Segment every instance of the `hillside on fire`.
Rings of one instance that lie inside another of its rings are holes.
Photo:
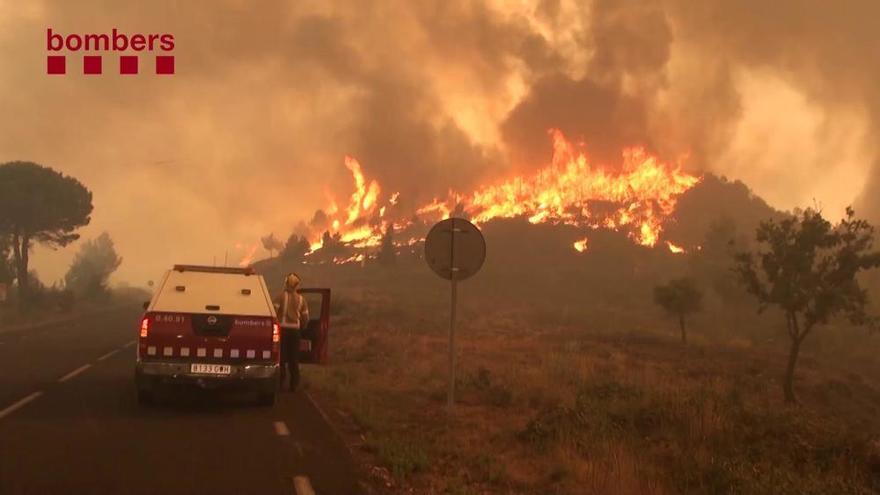
[[[307,388],[332,408],[331,417],[355,453],[374,493],[870,493],[880,487],[880,391],[872,383],[880,376],[875,356],[880,349],[870,325],[850,323],[841,312],[806,340],[790,384],[798,392],[793,406],[782,399],[791,342],[786,334],[786,311],[754,299],[740,273],[743,253],[756,250],[767,240],[758,233],[767,226],[797,225],[805,233],[809,221],[822,213],[809,209],[783,212],[772,207],[742,182],[710,174],[693,175],[633,149],[619,168],[590,167],[587,156],[556,134],[554,160],[537,174],[501,180],[469,193],[450,192],[449,197],[405,211],[399,194],[365,178],[366,172],[354,158],[346,158],[354,193],[342,204],[317,211],[310,222],[301,222],[287,242],[265,242],[270,256],[253,264],[270,282],[296,271],[309,285],[334,287],[331,367],[306,371]],[[459,395],[456,414],[444,413],[449,287],[425,266],[423,236],[437,219],[455,216],[472,220],[484,233],[488,254],[481,272],[460,285]],[[877,294],[877,270],[867,270],[858,276],[873,297]],[[660,289],[685,284],[695,296],[658,296]],[[674,297],[693,297],[693,302],[676,303]]]
[[[869,495],[880,489],[880,0],[201,0],[0,0],[0,299],[0,494],[283,495]]]
[[[500,301],[584,307],[591,304],[640,305],[654,286],[669,277],[686,272],[701,278],[729,278],[733,252],[749,247],[760,222],[786,216],[752,193],[747,184],[708,173],[697,176],[686,172],[680,164],[666,163],[638,148],[624,149],[620,165],[592,165],[584,145],[570,142],[559,130],[550,130],[553,152],[547,165],[530,174],[495,181],[470,192],[453,191],[424,205],[411,205],[399,192],[385,191],[378,181],[370,179],[357,159],[346,156],[344,162],[352,177],[352,192],[339,202],[330,195],[328,207],[317,210],[308,222],[300,221],[289,237],[270,234],[262,239],[269,258],[253,264],[272,279],[292,270],[331,274],[383,270],[390,273],[410,272],[424,283],[424,237],[435,221],[452,216],[469,219],[482,229],[490,252],[482,274],[472,282],[474,293]],[[253,262],[256,249],[241,261],[242,266]]]

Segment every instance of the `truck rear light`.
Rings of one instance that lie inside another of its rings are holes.
[[[280,341],[280,328],[278,323],[277,322],[273,322],[272,338],[272,342],[275,343],[279,343]]]
[[[149,330],[149,318],[145,316],[142,320],[140,328],[140,338],[145,338],[148,336]]]

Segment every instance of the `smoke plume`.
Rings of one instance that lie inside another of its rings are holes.
[[[96,211],[84,238],[108,230],[125,260],[118,279],[141,284],[172,263],[238,259],[270,231],[283,239],[332,199],[344,204],[352,183],[342,157],[357,156],[367,176],[380,182],[383,196],[400,191],[401,207],[420,204],[453,189],[461,191],[545,165],[551,154],[550,126],[585,144],[595,163],[619,167],[621,147],[639,144],[671,160],[687,157],[686,167],[740,178],[777,208],[820,204],[834,216],[851,202],[870,216],[880,216],[880,205],[872,193],[880,179],[877,143],[880,114],[880,37],[875,33],[880,4],[871,0],[687,1],[537,0],[533,2],[409,0],[316,2],[220,0],[131,3],[106,0],[0,2],[0,161],[30,159],[77,177],[94,191]],[[105,57],[105,75],[85,77],[73,56],[66,76],[47,76],[45,36],[47,27],[61,33],[122,32],[174,34],[177,74],[118,76],[114,57]],[[36,252],[36,268],[49,282],[62,276],[76,247],[60,253]]]

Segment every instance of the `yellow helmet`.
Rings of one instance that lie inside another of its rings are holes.
[[[285,282],[285,290],[295,290],[299,285],[301,281],[300,277],[296,273],[291,273],[286,277]]]

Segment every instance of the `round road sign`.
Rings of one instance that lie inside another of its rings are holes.
[[[425,258],[431,269],[441,277],[450,280],[464,280],[475,274],[482,266],[486,256],[486,246],[484,238],[478,228],[465,219],[452,217],[437,223],[429,232],[425,241]]]

